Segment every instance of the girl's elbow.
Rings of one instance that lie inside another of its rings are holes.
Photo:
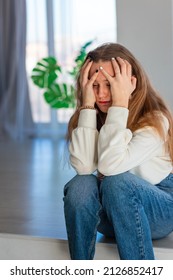
[[[77,174],[82,175],[89,175],[93,173],[96,169],[96,167],[91,165],[85,165],[81,164],[76,166],[74,165],[72,165],[75,170],[76,170]]]
[[[84,166],[86,167],[82,168],[81,168],[77,170],[76,170],[79,175],[90,175],[96,170],[93,168]]]
[[[109,165],[102,161],[101,161],[99,162],[98,163],[98,171],[105,176],[109,176],[112,175],[110,171]]]

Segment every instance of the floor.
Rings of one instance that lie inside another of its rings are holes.
[[[68,154],[66,144],[64,139],[56,139],[52,140],[48,139],[31,139],[24,142],[1,141],[0,144],[0,225],[0,233],[8,233],[37,236],[55,238],[66,239],[66,233],[63,210],[63,188],[66,182],[67,182],[74,176],[75,172],[68,166]]]
[[[13,246],[18,246],[13,244],[18,244],[18,237],[21,236],[21,241],[26,235],[26,247],[29,241],[33,243],[36,237],[46,238],[48,242],[52,239],[57,240],[67,240],[63,208],[63,189],[65,184],[75,175],[75,171],[68,165],[68,153],[66,144],[63,138],[52,140],[44,138],[40,139],[31,139],[24,142],[4,141],[0,140],[0,238],[0,246],[3,252],[8,251],[12,253],[5,254],[11,257],[13,252]],[[154,248],[157,253],[158,259],[173,259],[173,233],[167,237],[153,242]],[[102,235],[98,235],[97,240],[101,249],[104,253],[98,253],[99,257],[105,258],[105,245],[108,252],[108,259],[115,258],[114,240],[105,239]],[[52,243],[48,243],[52,251]],[[113,253],[110,258],[111,247]],[[31,252],[31,259],[35,253]],[[8,238],[10,233],[11,239]]]

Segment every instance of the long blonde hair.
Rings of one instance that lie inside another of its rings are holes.
[[[110,61],[112,57],[120,57],[127,60],[132,66],[132,73],[137,79],[137,83],[136,88],[132,94],[132,97],[129,101],[129,113],[128,122],[127,126],[132,132],[145,126],[150,126],[154,127],[161,137],[165,138],[165,134],[161,119],[158,118],[159,114],[156,112],[160,112],[168,119],[169,125],[168,138],[167,143],[167,147],[170,154],[171,160],[173,163],[173,121],[171,113],[163,100],[156,91],[151,85],[149,80],[145,72],[140,64],[130,51],[123,46],[119,44],[113,43],[106,43],[89,52],[85,60],[91,58],[94,62],[98,62],[99,60],[106,61]],[[79,72],[76,84],[76,96],[77,102],[75,111],[69,122],[68,127],[67,139],[70,140],[73,129],[77,127],[78,120],[79,116],[79,107],[82,106],[82,98],[80,82],[79,83],[80,75],[80,70]]]

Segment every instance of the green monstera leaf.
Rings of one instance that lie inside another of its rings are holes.
[[[70,83],[64,83],[58,82],[59,74],[61,75],[62,71],[61,66],[57,62],[56,58],[50,56],[39,61],[33,69],[31,78],[34,84],[40,88],[45,89],[43,93],[45,101],[49,104],[51,108],[74,108],[76,103],[75,98],[75,90],[73,85],[75,81],[78,72],[85,59],[87,54],[86,50],[88,46],[92,44],[93,40],[84,44],[81,48],[77,56],[74,61],[75,65],[71,71],[66,74],[70,75],[73,81]]]
[[[64,83],[60,84],[51,84],[53,85],[49,88],[47,90],[44,94],[44,97],[47,103],[53,108],[73,108],[75,105],[74,92],[74,88],[72,85],[68,85]]]
[[[83,45],[80,49],[79,53],[75,59],[75,65],[72,70],[71,72],[68,73],[73,77],[76,78],[77,75],[86,57],[87,53],[87,48],[92,44],[94,40],[90,40],[92,41],[89,41]]]
[[[35,85],[36,84],[38,87],[43,88],[49,88],[52,84],[57,78],[58,76],[58,72],[61,72],[61,67],[57,64],[57,60],[53,57],[52,57],[43,58],[43,59],[37,63],[35,68],[33,68],[31,77]]]

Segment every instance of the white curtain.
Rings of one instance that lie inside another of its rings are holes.
[[[21,139],[30,134],[33,129],[33,124],[29,99],[28,89],[25,65],[26,34],[26,5],[25,0],[0,0],[0,137],[8,136],[14,139]]]

